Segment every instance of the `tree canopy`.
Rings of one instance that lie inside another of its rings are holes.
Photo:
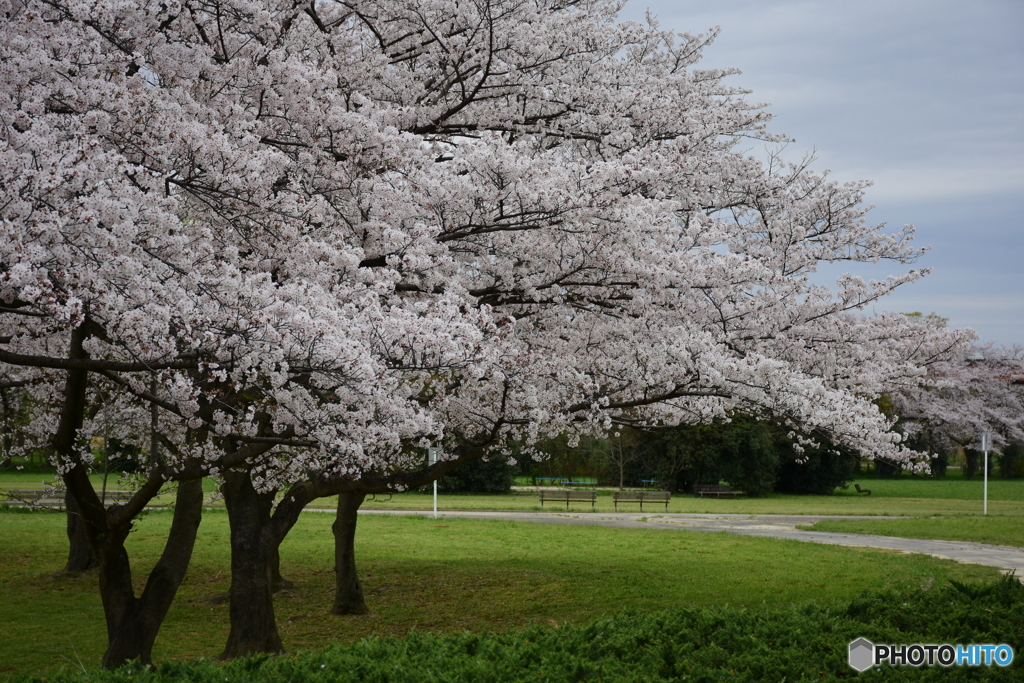
[[[304,447],[311,466],[360,471],[410,437],[484,436],[502,427],[535,434],[618,420],[704,421],[738,405],[765,409],[835,434],[870,454],[893,451],[884,420],[859,397],[956,347],[964,336],[948,333],[922,339],[895,317],[863,318],[846,315],[921,274],[916,270],[873,284],[846,275],[832,291],[809,279],[820,260],[913,260],[909,229],[890,235],[863,221],[862,183],[836,184],[802,164],[757,160],[743,141],[779,141],[764,128],[769,116],[722,80],[732,72],[695,66],[709,38],[614,21],[618,2],[517,2],[423,2],[5,3],[3,117],[3,360],[7,366],[89,370],[101,384],[151,400],[135,373],[159,373],[159,399],[189,427],[244,441],[272,439]],[[85,329],[84,358],[64,358],[71,329]],[[202,456],[216,470],[221,453]]]

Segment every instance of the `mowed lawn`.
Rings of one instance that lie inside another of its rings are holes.
[[[668,507],[670,513],[735,514],[785,514],[905,516],[919,517],[981,515],[983,490],[981,480],[965,481],[957,470],[952,470],[944,479],[917,478],[906,475],[898,479],[856,479],[847,489],[838,489],[830,496],[771,494],[759,498],[706,499],[683,493],[673,495]],[[565,505],[547,502],[542,508],[536,491],[518,490],[506,495],[461,494],[445,493],[439,494],[438,505],[440,510],[566,510]],[[1024,517],[1024,479],[1012,480],[994,479],[989,482],[989,517]],[[362,507],[371,509],[431,510],[434,498],[430,492],[415,491],[389,495],[369,496]],[[5,491],[12,489],[41,489],[45,483],[54,481],[54,475],[43,472],[9,472],[0,472],[0,503]],[[611,490],[599,490],[595,511],[608,512],[614,509]],[[106,485],[110,489],[131,489],[131,480],[118,481],[113,474]],[[330,510],[337,503],[331,497],[315,501],[310,507]],[[569,509],[575,512],[591,511],[591,505],[573,503]],[[665,512],[664,505],[645,505],[644,512]],[[619,511],[639,512],[638,504],[619,505]],[[217,490],[214,481],[206,480],[203,488],[211,495]],[[872,491],[871,495],[856,493],[854,483]],[[91,477],[99,491],[102,483],[102,475],[95,474]],[[156,503],[171,503],[173,495],[166,493]],[[211,496],[211,505],[221,506],[223,502]]]
[[[946,480],[914,479],[905,477],[898,480],[856,480],[862,487],[872,491],[871,495],[857,494],[852,483],[848,489],[838,489],[830,496],[771,494],[758,498],[709,499],[681,493],[673,496],[668,507],[669,513],[734,514],[779,514],[912,516],[982,515],[982,483],[954,478]],[[439,494],[439,509],[523,510],[541,510],[538,493],[522,491],[507,495]],[[1024,480],[998,480],[989,482],[989,515],[1024,518]],[[432,493],[409,492],[387,496],[379,496],[363,504],[367,508],[429,510],[433,504]],[[598,491],[596,511],[613,511],[612,491]],[[544,510],[565,511],[565,504],[545,503]],[[644,512],[665,512],[664,505],[644,505]],[[570,509],[577,512],[590,511],[591,505],[573,503]],[[639,512],[637,504],[619,505],[619,511]],[[317,506],[331,507],[332,500],[318,501]]]
[[[336,618],[328,613],[333,591],[331,514],[305,513],[282,547],[282,572],[296,587],[276,596],[277,617],[285,646],[291,651],[317,648],[336,641],[348,642],[371,635],[404,635],[413,630],[484,632],[534,624],[581,623],[629,609],[647,610],[689,606],[776,606],[849,600],[865,590],[889,587],[904,589],[994,578],[997,570],[921,556],[724,534],[548,525],[492,521],[364,516],[359,523],[357,556],[372,615]],[[20,672],[47,672],[63,666],[95,668],[103,651],[105,630],[94,576],[51,578],[67,557],[63,514],[0,511],[0,677]],[[221,509],[206,512],[192,564],[153,653],[157,660],[217,656],[228,631],[228,605],[214,600],[229,588],[227,516]],[[169,511],[147,513],[129,538],[129,551],[137,568],[147,571],[156,560],[171,517]],[[138,591],[145,576],[137,575]]]
[[[1024,518],[989,516],[985,517],[918,517],[906,519],[825,520],[812,525],[801,525],[800,528],[816,531],[867,534],[924,539],[966,541],[1009,546],[1024,547]]]

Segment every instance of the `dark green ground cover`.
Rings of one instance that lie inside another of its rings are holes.
[[[649,613],[631,612],[583,626],[535,627],[498,634],[457,633],[444,635],[416,632],[404,638],[373,638],[294,656],[250,658],[220,665],[207,660],[165,663],[152,668],[129,666],[117,671],[83,673],[66,670],[47,678],[25,676],[12,679],[18,683],[46,681],[54,683],[162,683],[309,682],[421,683],[430,681],[516,683],[591,681],[639,682],[644,681],[825,681],[863,677],[869,680],[904,681],[1024,681],[1024,585],[1010,576],[987,584],[957,584],[916,592],[890,591],[866,593],[844,606],[746,610],[733,608],[681,609]],[[881,667],[858,675],[846,662],[848,642],[862,636],[878,643],[1010,644],[1018,655],[1011,667]]]

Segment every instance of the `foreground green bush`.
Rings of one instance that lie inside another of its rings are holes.
[[[131,665],[113,672],[63,672],[50,678],[20,677],[13,680],[23,683],[46,680],[56,683],[185,682],[202,683],[297,682],[320,683],[351,682],[380,683],[466,682],[683,681],[818,681],[859,677],[892,681],[1024,681],[1024,585],[1010,576],[989,584],[957,584],[915,593],[885,592],[865,594],[844,608],[820,609],[813,606],[789,610],[688,609],[656,613],[628,613],[586,626],[565,626],[480,635],[469,633],[446,635],[417,633],[403,639],[367,639],[356,644],[284,657],[253,657],[221,665],[208,661],[165,663],[149,669]],[[848,642],[863,636],[877,643],[1011,644],[1017,656],[1011,667],[910,667],[874,669],[859,675],[846,664]]]

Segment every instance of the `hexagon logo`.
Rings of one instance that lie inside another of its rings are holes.
[[[862,672],[872,667],[874,663],[874,646],[872,642],[862,637],[849,643],[849,650],[848,661],[850,666],[859,672]]]

